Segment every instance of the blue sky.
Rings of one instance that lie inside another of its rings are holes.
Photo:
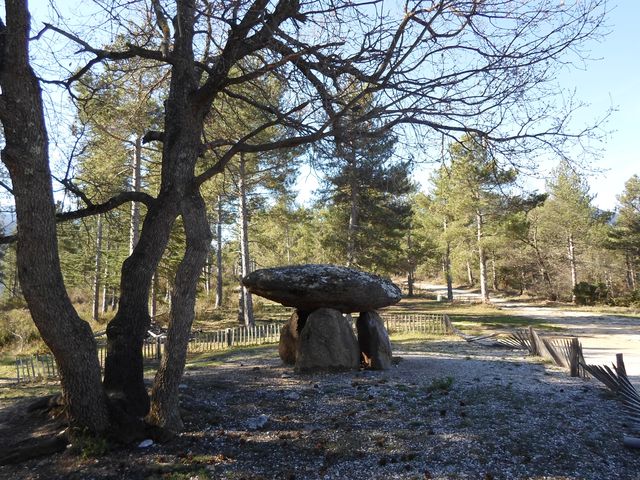
[[[625,0],[610,6],[611,10],[608,21],[610,33],[599,43],[592,43],[591,58],[598,59],[589,62],[585,71],[575,71],[561,79],[567,87],[575,86],[578,97],[590,103],[590,108],[585,111],[585,116],[595,118],[612,106],[616,109],[612,114],[606,126],[611,131],[600,160],[594,163],[595,167],[607,170],[601,174],[590,177],[591,191],[596,195],[595,203],[602,208],[613,209],[616,203],[615,196],[623,191],[625,181],[635,174],[640,174],[640,90],[640,29],[637,24],[640,17],[640,2],[633,0]]]

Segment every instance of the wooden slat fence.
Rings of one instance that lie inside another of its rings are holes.
[[[626,417],[626,425],[632,431],[632,435],[625,435],[623,438],[624,445],[630,448],[640,449],[640,394],[631,383],[628,378],[622,354],[616,354],[616,363],[612,367],[595,365],[587,365],[583,363],[583,367],[592,375],[618,396],[622,403],[623,409],[623,413]]]
[[[451,322],[447,315],[439,314],[382,314],[381,317],[389,334],[400,333],[421,333],[437,335],[447,335],[453,333]]]
[[[588,373],[584,366],[584,357],[581,343],[577,337],[569,336],[541,336],[532,326],[527,329],[522,329],[516,330],[507,336],[499,339],[499,342],[507,346],[527,349],[531,355],[539,356],[554,363],[557,366],[563,367],[569,369],[571,377],[588,377]]]
[[[58,377],[58,367],[52,354],[36,354],[31,356],[20,356],[16,358],[16,382],[22,382],[39,381]]]
[[[254,326],[250,328],[238,327],[209,332],[197,332],[193,334],[188,346],[188,353],[199,353],[222,350],[239,347],[278,343],[283,322],[271,322]],[[448,315],[438,314],[383,314],[381,316],[389,333],[418,333],[436,335],[447,335],[454,331]],[[57,378],[58,370],[52,355],[40,355],[29,357],[17,357],[16,362],[16,378],[18,382],[25,382],[38,381],[45,378]],[[145,341],[143,345],[143,359],[148,360],[159,360],[163,353],[167,336],[151,334]],[[101,341],[98,346],[98,354],[100,365],[104,368],[107,348],[105,342]]]

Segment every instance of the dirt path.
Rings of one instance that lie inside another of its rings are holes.
[[[562,328],[566,334],[578,336],[582,342],[585,358],[589,364],[610,365],[615,361],[615,356],[618,352],[623,354],[626,367],[629,377],[636,387],[640,389],[640,318],[626,317],[574,310],[569,310],[511,301],[507,299],[497,298],[491,300],[495,305],[513,315],[530,317],[542,320],[550,325]],[[421,287],[429,290],[436,294],[442,294],[446,297],[446,287],[439,285],[421,285]],[[454,289],[454,296],[480,296],[463,289]]]
[[[609,365],[615,362],[615,356],[618,352],[623,354],[626,368],[630,378],[636,386],[640,386],[640,318],[636,318],[597,314],[589,312],[566,310],[550,307],[545,307],[507,302],[502,302],[497,304],[503,309],[508,310],[510,314],[531,317],[544,320],[548,324],[564,328],[566,333],[578,336],[582,343],[586,361],[591,364]]]

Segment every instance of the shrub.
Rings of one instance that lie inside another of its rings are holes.
[[[573,291],[576,300],[576,304],[581,305],[594,305],[597,303],[607,303],[610,297],[608,288],[604,283],[595,284],[591,284],[587,282],[580,282],[575,287]]]

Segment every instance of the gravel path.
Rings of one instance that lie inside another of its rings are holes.
[[[619,407],[598,382],[569,377],[565,372],[511,350],[482,347],[453,337],[430,341],[407,341],[393,345],[399,361],[393,369],[383,372],[362,371],[298,375],[280,363],[274,347],[259,348],[232,356],[216,367],[205,366],[189,369],[180,388],[185,432],[170,443],[132,450],[118,449],[102,456],[82,458],[65,453],[15,466],[0,467],[0,478],[23,479],[217,479],[358,480],[415,479],[640,480],[640,452],[623,449]]]

